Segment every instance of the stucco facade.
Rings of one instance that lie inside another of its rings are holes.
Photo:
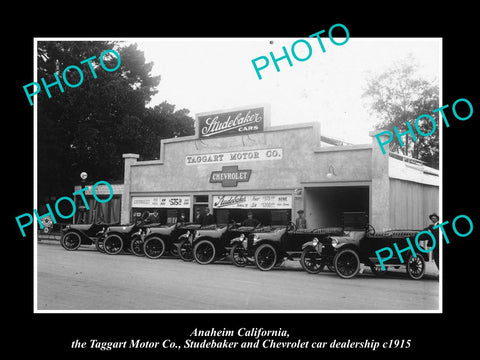
[[[248,134],[200,138],[198,131],[194,136],[162,140],[160,146],[160,160],[139,162],[137,154],[124,154],[125,170],[121,217],[122,224],[131,222],[132,200],[157,196],[181,196],[190,199],[185,209],[192,220],[196,195],[203,195],[210,208],[215,210],[215,199],[223,195],[288,195],[290,218],[295,219],[297,210],[304,209],[309,227],[338,225],[339,216],[328,216],[328,208],[338,211],[365,211],[375,229],[384,230],[396,227],[392,211],[390,184],[392,180],[429,186],[435,189],[438,203],[439,174],[433,170],[426,172],[423,167],[409,168],[407,172],[402,171],[402,163],[393,162],[388,154],[382,154],[373,136],[371,144],[335,146],[328,145],[322,142],[319,123],[304,123],[286,126],[270,126],[268,121],[262,131]],[[249,179],[238,174],[240,180],[228,185],[222,181],[222,168],[236,166],[239,171],[248,171]],[[432,204],[431,193],[429,193],[428,203]],[[438,207],[424,211],[439,211]]]

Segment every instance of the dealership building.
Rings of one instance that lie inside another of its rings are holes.
[[[365,213],[377,231],[392,229],[422,229],[429,223],[428,214],[439,211],[439,172],[415,160],[395,154],[383,154],[372,132],[371,144],[353,145],[323,135],[318,122],[298,123],[271,127],[269,106],[261,105],[196,114],[195,135],[161,140],[159,160],[140,161],[137,154],[124,154],[124,181],[119,199],[121,224],[131,223],[136,216],[155,213],[161,223],[175,222],[183,213],[187,221],[194,221],[196,212],[208,207],[219,225],[233,220],[239,222],[245,219],[249,210],[263,224],[283,224],[296,219],[298,210],[304,210],[308,228],[342,226],[345,212]]]

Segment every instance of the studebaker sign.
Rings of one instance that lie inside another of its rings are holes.
[[[257,107],[255,108],[245,109],[234,111],[204,115],[198,116],[199,136],[201,138],[210,138],[220,136],[239,135],[260,132],[264,131],[264,107]]]
[[[256,209],[292,209],[292,195],[215,195],[213,198],[213,208],[227,208],[233,209],[233,208]]]

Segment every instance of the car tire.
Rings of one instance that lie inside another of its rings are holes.
[[[136,255],[141,257],[145,256],[144,247],[143,248],[144,243],[143,238],[142,240],[141,236],[137,236],[131,240],[130,248],[132,253]]]
[[[424,275],[426,266],[424,258],[419,254],[415,257],[412,256],[414,255],[410,255],[406,263],[406,271],[407,273],[412,279],[417,280],[421,279]]]
[[[104,238],[96,238],[95,241],[95,246],[98,252],[105,253],[104,246]]]
[[[104,252],[110,255],[114,255],[119,254],[123,247],[123,240],[120,236],[116,234],[112,234],[112,235],[107,236],[104,241]]]
[[[165,244],[163,240],[159,237],[158,236],[154,236],[145,241],[143,247],[144,254],[149,258],[152,259],[157,259],[161,257],[164,253],[165,251]]]
[[[235,266],[240,267],[245,267],[248,263],[248,258],[246,254],[247,251],[246,251],[244,247],[241,243],[237,243],[231,248],[230,255],[231,260]]]
[[[338,252],[335,256],[333,262],[337,275],[344,279],[348,279],[352,278],[357,275],[360,270],[360,259],[356,250],[350,249],[343,249]]]
[[[277,253],[275,249],[272,245],[268,244],[262,244],[256,249],[254,257],[255,261],[255,264],[257,268],[263,271],[268,271],[272,269],[276,265],[277,261]]]
[[[208,240],[201,240],[194,246],[193,253],[196,262],[202,265],[206,265],[211,263],[214,261],[216,252],[214,244]]]
[[[319,261],[320,256],[316,250],[314,246],[306,246],[301,255],[300,262],[303,269],[308,273],[313,274],[317,274],[324,269],[325,263]]]
[[[181,259],[186,262],[190,262],[194,260],[192,244],[187,240],[185,240],[180,243],[179,248],[178,254]]]
[[[81,243],[81,235],[73,231],[71,231],[64,234],[61,239],[61,244],[64,249],[68,251],[72,251],[76,250],[80,247]]]

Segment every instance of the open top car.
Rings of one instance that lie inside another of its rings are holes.
[[[413,279],[418,279],[422,278],[425,272],[425,262],[430,260],[418,253],[414,255],[410,252],[404,252],[401,259],[396,252],[389,260],[385,261],[385,271],[380,267],[376,251],[385,247],[393,248],[395,242],[400,249],[408,248],[407,238],[414,238],[421,230],[390,230],[376,234],[372,226],[368,225],[366,229],[349,231],[341,236],[331,236],[331,245],[335,253],[333,263],[336,273],[341,277],[346,279],[352,278],[358,274],[361,264],[363,264],[370,267],[373,273],[377,275],[383,274],[388,270],[388,266],[395,266],[393,267],[405,266],[407,274]]]
[[[63,248],[70,251],[78,249],[81,245],[88,245],[97,244],[99,240],[104,239],[106,231],[109,226],[108,224],[98,223],[93,223],[91,224],[72,224],[68,225],[62,230],[64,233],[61,238],[60,242]]]
[[[229,256],[231,244],[231,240],[240,236],[240,234],[248,234],[255,230],[255,227],[239,226],[239,224],[233,221],[227,224],[205,226],[195,231],[192,235],[190,239],[193,249],[193,254],[197,263],[202,264],[208,264],[216,260],[227,258]]]
[[[146,256],[152,259],[156,259],[161,257],[167,253],[174,256],[181,255],[180,252],[185,236],[188,236],[192,230],[200,228],[200,224],[190,223],[174,223],[162,225],[160,224],[150,225],[144,237],[136,240],[139,248],[141,245]]]
[[[342,228],[314,229],[298,229],[294,223],[290,223],[287,225],[280,225],[264,227],[256,230],[247,236],[244,235],[232,240],[231,258],[234,264],[238,266],[244,266],[252,262],[261,270],[267,271],[280,264],[286,259],[291,260],[300,259],[305,244],[314,241],[322,241],[329,235],[342,234]]]

